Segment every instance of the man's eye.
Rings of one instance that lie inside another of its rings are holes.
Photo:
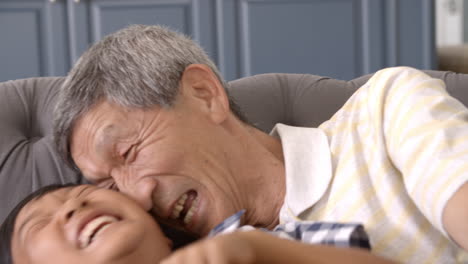
[[[114,182],[108,186],[107,189],[118,191],[119,191],[119,189],[115,182]]]
[[[116,190],[118,191],[118,188],[115,182],[110,180],[107,180],[96,184],[96,186],[103,189]]]
[[[133,145],[127,151],[122,154],[123,159],[128,162],[132,162],[135,158],[136,154],[136,147],[137,146]]]
[[[122,156],[126,161],[133,147],[130,147],[127,151],[122,154]]]

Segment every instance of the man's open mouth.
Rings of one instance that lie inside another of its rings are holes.
[[[94,243],[95,238],[111,225],[111,224],[119,221],[120,220],[116,217],[108,215],[101,215],[91,220],[86,224],[82,230],[79,235],[78,242],[80,248],[85,248],[89,246],[93,241]]]
[[[172,213],[170,217],[172,219],[181,221],[185,226],[188,226],[191,222],[194,214],[198,208],[198,196],[196,191],[192,190],[191,190],[181,196],[174,207]]]

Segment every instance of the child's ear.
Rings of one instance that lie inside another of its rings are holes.
[[[225,120],[229,112],[229,103],[225,89],[216,75],[211,68],[203,64],[191,64],[185,69],[181,79],[181,93],[198,103],[207,113],[213,122],[220,123]]]

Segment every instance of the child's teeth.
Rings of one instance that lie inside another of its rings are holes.
[[[92,220],[87,224],[86,225],[81,232],[79,239],[79,244],[80,248],[84,248],[88,246],[97,236],[100,233],[104,230],[109,227],[109,225],[113,223],[118,221],[118,219],[112,216],[104,215],[106,216],[101,216],[96,218]]]
[[[95,238],[99,236],[99,234],[109,227],[111,223],[107,223],[106,225],[101,228],[93,235],[92,234],[92,238],[91,238],[89,243],[92,243],[95,239]]]

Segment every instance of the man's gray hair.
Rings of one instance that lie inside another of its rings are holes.
[[[79,118],[97,104],[105,100],[114,104],[128,108],[149,108],[154,106],[169,107],[174,103],[178,93],[180,80],[185,68],[191,64],[204,64],[210,67],[226,90],[227,84],[223,79],[216,66],[201,47],[188,37],[160,26],[133,25],[107,36],[89,48],[79,59],[66,78],[58,95],[58,99],[54,114],[54,141],[59,152],[70,164],[74,165],[69,149],[69,142],[74,124]],[[228,96],[231,110],[241,121],[247,122],[232,99]]]

